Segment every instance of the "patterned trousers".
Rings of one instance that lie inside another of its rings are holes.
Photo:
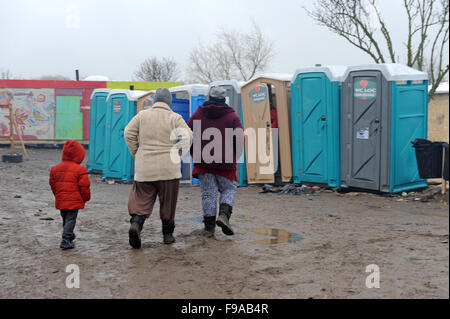
[[[202,202],[203,214],[205,217],[216,216],[217,214],[217,196],[220,191],[220,204],[227,204],[233,207],[236,192],[237,190],[237,183],[234,181],[227,178],[221,176],[208,173],[199,174],[200,185],[202,196]]]

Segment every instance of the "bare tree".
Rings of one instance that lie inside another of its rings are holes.
[[[191,82],[209,83],[219,79],[229,79],[234,78],[233,64],[230,57],[226,52],[221,43],[216,43],[208,47],[204,47],[203,45],[193,49],[190,56],[190,65],[188,69],[191,78]]]
[[[216,41],[207,47],[200,45],[190,53],[188,72],[195,80],[204,83],[208,83],[217,80],[238,79],[247,81],[253,77],[258,72],[266,69],[274,55],[274,44],[269,40],[267,40],[257,24],[253,22],[253,29],[248,33],[244,33],[237,31],[231,31],[223,30],[218,33]]]
[[[147,59],[141,63],[138,69],[134,74],[137,79],[142,81],[163,82],[167,82],[176,81],[179,76],[179,70],[177,62],[171,58],[164,58],[160,59],[156,57],[152,57]]]
[[[2,69],[4,68],[0,69],[0,79],[11,79],[13,78],[12,74],[9,69]]]
[[[394,42],[388,27],[378,8],[377,0],[317,0],[312,10],[305,9],[308,13],[318,24],[326,27],[333,32],[344,38],[350,43],[369,55],[377,63],[399,63],[400,59],[395,50]],[[406,65],[429,73],[431,88],[429,96],[433,97],[436,89],[449,72],[448,57],[449,23],[449,0],[402,0],[408,20],[408,36],[404,45],[406,49]]]

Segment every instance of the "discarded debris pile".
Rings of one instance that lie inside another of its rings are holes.
[[[434,200],[441,200],[443,196],[441,193],[441,190],[440,185],[430,185],[429,187],[424,190],[420,192],[405,192],[393,197],[399,197],[395,200],[399,202],[404,201],[413,201],[428,202]]]
[[[262,187],[262,191],[259,193],[272,193],[281,194],[302,195],[311,195],[315,193],[316,191],[320,190],[320,187],[316,186],[311,187],[306,185],[298,186],[294,184],[287,184],[284,186],[280,188],[281,187],[277,187],[267,184],[266,184]]]

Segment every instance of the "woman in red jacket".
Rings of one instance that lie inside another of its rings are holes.
[[[208,99],[191,117],[188,122],[188,126],[194,131],[194,137],[192,151],[194,162],[193,177],[199,178],[202,197],[202,204],[204,219],[204,236],[213,237],[215,232],[215,225],[221,227],[224,234],[229,236],[234,235],[230,222],[235,196],[237,189],[236,164],[242,153],[244,144],[244,134],[240,119],[234,110],[226,104],[226,90],[221,87],[212,87]],[[219,141],[202,139],[205,132],[219,131],[218,137]],[[216,150],[206,152],[211,158],[204,158],[204,151],[212,142],[221,146]],[[220,192],[219,216],[216,221],[217,211],[217,197]],[[229,140],[227,130],[238,133]],[[200,125],[200,130],[195,130],[196,124]],[[214,152],[218,152],[217,159],[215,156]]]
[[[84,159],[85,155],[85,150],[79,142],[72,140],[68,140],[64,146],[62,154],[62,162],[51,168],[49,182],[53,193],[55,197],[55,205],[56,209],[60,210],[63,221],[63,229],[62,240],[60,248],[65,249],[70,249],[74,247],[73,241],[76,237],[73,231],[75,226],[78,210],[84,208],[86,202],[90,200],[90,182],[86,168],[80,165]]]

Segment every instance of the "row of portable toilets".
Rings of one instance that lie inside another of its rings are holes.
[[[244,128],[262,129],[263,134],[246,135],[244,152],[237,173],[240,186],[281,182],[325,184],[331,187],[355,188],[394,193],[427,186],[427,181],[420,178],[416,162],[416,156],[411,142],[418,138],[427,138],[428,108],[428,78],[427,74],[399,64],[379,64],[352,67],[322,66],[300,69],[293,75],[262,75],[246,83],[231,81],[220,81],[205,85],[190,85],[172,88],[173,101],[171,108],[187,120],[205,100],[211,87],[220,86],[227,90],[227,102],[240,117]],[[115,178],[130,182],[133,178],[134,162],[126,146],[123,135],[125,126],[137,112],[151,106],[153,92],[99,89],[94,92],[91,99],[91,118],[89,171],[102,171],[103,178]],[[249,158],[249,150],[255,149],[261,139],[265,139],[266,154],[276,154],[269,161]],[[198,183],[191,175],[192,167],[191,157],[187,155],[182,162],[183,182]],[[265,170],[271,163],[280,165],[272,165],[272,170]],[[274,125],[279,131],[270,130]]]

